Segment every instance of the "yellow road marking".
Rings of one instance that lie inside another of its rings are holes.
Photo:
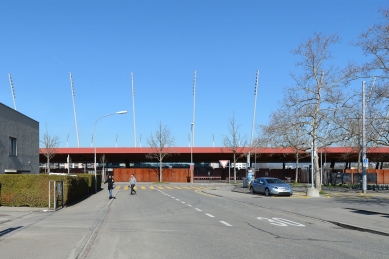
[[[164,188],[160,186],[156,187],[159,189],[162,189],[163,191]]]
[[[130,188],[128,186],[124,186],[124,190],[128,190]]]
[[[143,186],[142,187],[141,185],[141,189],[144,190],[147,188]]]
[[[156,189],[152,186],[149,186],[150,189],[154,190]]]
[[[174,188],[179,189],[183,189],[179,187],[177,187],[179,186],[174,186]]]
[[[166,187],[166,188],[172,190],[174,188],[167,186]]]
[[[120,189],[121,187],[120,186],[116,186],[116,189]]]
[[[134,190],[137,190],[137,186],[134,186]]]

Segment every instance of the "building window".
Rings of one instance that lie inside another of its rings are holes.
[[[10,137],[9,138],[9,155],[17,156],[15,155],[17,155],[17,151],[16,138]]]

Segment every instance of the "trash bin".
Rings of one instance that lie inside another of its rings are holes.
[[[246,177],[244,177],[243,180],[243,188],[247,188],[248,186],[248,182]]]

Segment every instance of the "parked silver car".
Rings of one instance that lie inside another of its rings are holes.
[[[266,196],[275,195],[284,195],[291,196],[293,193],[292,187],[288,184],[277,178],[267,177],[261,177],[251,181],[250,186],[250,192],[253,193],[262,193],[266,195]]]

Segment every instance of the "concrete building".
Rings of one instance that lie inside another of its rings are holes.
[[[39,122],[36,121],[13,109],[1,103],[0,104],[0,174],[7,173],[31,173],[35,174],[39,173]]]

